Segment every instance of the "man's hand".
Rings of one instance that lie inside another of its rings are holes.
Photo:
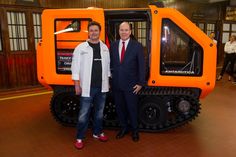
[[[133,93],[138,94],[139,90],[140,91],[142,87],[141,85],[136,85],[132,88],[134,89]]]
[[[82,91],[81,87],[79,86],[81,85],[75,85],[75,89],[76,95],[80,95]]]
[[[75,86],[75,93],[76,95],[80,95],[82,91],[82,89],[81,89],[79,81],[75,80],[74,82]]]

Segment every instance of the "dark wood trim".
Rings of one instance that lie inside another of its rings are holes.
[[[0,4],[0,7],[5,8],[15,8],[19,10],[20,9],[29,9],[33,10],[38,9],[43,9],[41,10],[45,9],[45,7],[37,6],[32,6],[34,7],[30,6],[25,6],[14,4],[16,5],[10,4]]]
[[[33,18],[32,11],[28,11],[27,13],[26,11],[26,18],[27,22],[26,24],[28,29],[27,29],[28,45],[28,50],[32,51],[33,53],[35,50],[34,37],[34,33]]]
[[[42,12],[44,8],[38,7],[34,7],[20,6],[13,6],[9,5],[5,6],[6,5],[0,5],[0,8],[2,8],[7,11],[17,11],[21,12],[30,11]]]
[[[2,52],[0,52],[0,54],[4,54],[5,50],[4,47],[5,49],[4,41],[3,28],[3,10],[4,9],[0,8],[0,18],[1,24],[0,22],[0,27],[1,31],[0,29],[1,37],[1,39],[0,39],[2,43]]]
[[[8,57],[9,48],[8,44],[9,46],[9,40],[6,39],[9,39],[8,30],[7,21],[6,12],[4,8],[0,8],[1,12],[1,20],[0,18],[1,22],[2,37],[3,51],[3,57],[4,61],[3,59],[4,65],[3,63],[2,68],[4,75],[5,78],[2,80],[4,84],[3,87],[9,87],[10,83],[9,72],[7,56]]]
[[[6,39],[8,38],[8,30],[7,21],[5,9],[1,8],[0,7],[1,16],[0,14],[1,26],[2,38],[3,50],[3,54],[6,55],[7,55],[7,45],[9,44]]]
[[[7,57],[6,53],[7,55],[6,46],[6,39],[5,41],[6,35],[6,30],[7,32],[6,25],[5,27],[6,22],[4,22],[4,11],[1,7],[0,10],[0,17],[1,25],[0,25],[2,41],[2,52],[0,52],[0,73],[2,77],[0,79],[0,86],[3,88],[5,88],[9,86],[9,77],[7,67],[7,62],[6,55]]]
[[[40,5],[39,0],[16,0],[16,4],[22,5],[26,6],[24,5],[31,6],[39,6]]]

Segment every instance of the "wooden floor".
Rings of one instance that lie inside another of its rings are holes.
[[[206,99],[202,100],[202,108],[200,116],[191,123],[183,127],[170,131],[162,133],[140,133],[141,140],[137,143],[132,142],[130,136],[126,136],[124,139],[118,140],[115,139],[116,131],[112,130],[105,130],[105,132],[110,138],[108,142],[104,143],[94,140],[91,136],[91,131],[88,131],[84,150],[76,150],[73,145],[76,131],[75,128],[68,127],[64,127],[56,123],[50,114],[48,105],[52,94],[41,88],[11,92],[13,91],[0,92],[0,157],[89,157],[236,157],[236,127],[235,123],[236,117],[236,85],[232,85],[227,79],[216,83],[216,88]]]

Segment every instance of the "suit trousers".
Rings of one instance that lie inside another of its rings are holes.
[[[127,91],[117,90],[112,92],[114,92],[114,97],[116,108],[116,110],[122,129],[124,129],[128,130],[128,122],[130,122],[131,128],[131,129],[133,132],[138,131],[138,95],[134,94],[133,91]]]

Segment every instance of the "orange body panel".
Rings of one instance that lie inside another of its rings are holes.
[[[171,87],[169,86],[176,87],[194,87],[199,88],[202,90],[200,98],[203,98],[212,91],[215,85],[216,67],[216,46],[210,38],[195,25],[188,19],[176,10],[169,8],[158,8],[155,6],[150,6],[152,14],[152,28],[159,28],[157,29],[152,29],[151,52],[151,62],[150,77],[148,83],[149,86],[164,86]],[[202,76],[197,77],[185,76],[166,76],[160,75],[160,51],[161,35],[162,18],[167,18],[171,20],[188,34],[197,42],[202,46],[203,50],[203,72]]]
[[[43,60],[42,41],[40,41],[37,46],[37,53],[41,53],[39,54],[37,54],[37,75],[38,79],[42,85],[49,89],[51,89],[49,85],[47,83],[44,78],[44,65],[42,63],[44,62],[42,62]]]
[[[96,21],[100,23],[102,28],[101,33],[100,39],[104,41],[105,40],[104,23],[104,13],[103,9],[49,9],[43,11],[42,18],[42,42],[37,51],[37,64],[38,68],[37,71],[39,82],[45,85],[73,85],[73,81],[71,79],[71,75],[67,74],[56,74],[55,48],[54,27],[54,20],[57,19],[85,18],[89,18]],[[69,33],[67,32],[62,35],[58,34],[61,39],[70,37],[71,40],[75,39],[78,40],[86,40],[88,36],[86,32],[74,33]],[[71,42],[64,45],[58,44],[57,46],[60,48],[64,48],[64,47],[73,49],[81,42]],[[80,27],[84,30],[87,29],[87,25],[84,24]]]

